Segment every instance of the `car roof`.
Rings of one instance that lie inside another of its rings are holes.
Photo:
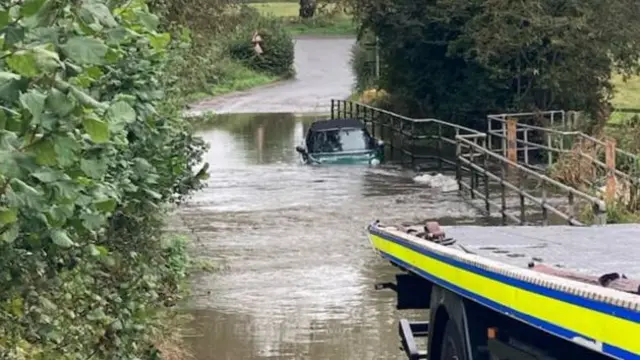
[[[332,119],[322,120],[316,121],[312,123],[309,129],[311,131],[323,131],[342,128],[364,128],[365,126],[363,122],[357,119],[351,118],[341,118],[337,119]]]

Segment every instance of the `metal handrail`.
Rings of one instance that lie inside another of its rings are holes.
[[[414,123],[436,123],[444,125],[460,130],[472,133],[483,134],[476,130],[460,125],[441,120],[434,118],[412,118],[397,114],[390,111],[378,108],[365,104],[359,102],[344,100],[331,100],[334,101],[338,104],[342,103],[345,104],[353,104],[353,106],[358,106],[364,109],[368,109],[374,112],[380,113],[404,120]]]
[[[590,155],[581,151],[574,151],[563,147],[564,141],[568,138],[574,141],[588,141],[592,143],[596,146],[596,152],[603,151],[602,147],[606,146],[605,142],[582,132],[573,130],[561,130],[553,128],[548,128],[527,124],[517,123],[516,133],[523,133],[523,139],[515,138],[517,151],[524,151],[524,162],[526,166],[531,166],[529,163],[529,151],[534,150],[542,150],[547,152],[548,162],[552,164],[552,154],[575,154],[591,163],[601,170],[626,181],[626,186],[633,185],[637,185],[640,181],[636,173],[640,170],[636,165],[632,172],[626,172],[620,169],[618,161],[611,170],[605,163]],[[488,135],[503,139],[503,148],[506,140],[505,127],[507,118],[513,118],[523,114],[502,114],[498,115],[488,115],[489,125]],[[616,147],[614,151],[617,157],[631,163],[635,164],[640,164],[640,156]],[[547,137],[547,145],[534,142],[528,141],[528,131],[536,131]],[[497,130],[492,128],[491,121],[497,121],[503,126]],[[560,148],[553,146],[554,142],[550,136],[554,136],[556,140],[560,137]],[[584,181],[585,185],[592,186],[591,181]],[[524,115],[534,115],[537,113],[524,113]]]
[[[481,193],[475,189],[473,184],[469,185],[462,182],[461,175],[458,176],[459,185],[471,191],[473,196],[477,196],[485,201],[488,212],[490,206],[499,208],[503,216],[524,224],[524,212],[520,219],[506,212],[504,193],[501,205],[489,199],[488,183],[489,179],[497,181],[500,185],[516,192],[521,198],[521,213],[524,209],[524,197],[539,206],[545,211],[549,211],[559,216],[572,225],[584,225],[569,214],[564,212],[549,204],[546,197],[546,192],[543,186],[543,198],[538,198],[523,190],[522,186],[517,186],[505,180],[504,169],[509,168],[515,169],[519,172],[531,176],[543,184],[548,184],[568,193],[571,204],[575,197],[588,201],[593,205],[596,212],[596,222],[601,223],[606,223],[606,203],[600,199],[571,187],[509,159],[492,151],[485,146],[479,145],[477,139],[482,137],[475,135],[457,135],[456,139],[458,146],[457,154],[458,160],[474,171],[485,177],[485,194]],[[462,146],[471,149],[471,154],[478,153],[484,156],[484,166],[480,166],[474,163],[473,159],[467,159],[462,152]],[[490,172],[487,168],[487,157],[497,160],[501,165],[503,172],[500,176]]]
[[[573,215],[563,211],[549,203],[545,187],[554,187],[568,194],[570,205],[573,205],[574,198],[591,203],[596,214],[596,222],[603,224],[606,220],[606,205],[603,200],[566,185],[526,166],[510,160],[486,146],[490,136],[501,135],[491,132],[483,133],[464,126],[433,118],[412,118],[364,104],[345,100],[331,100],[331,117],[355,117],[371,125],[372,136],[378,128],[383,136],[386,130],[390,141],[383,139],[393,151],[397,148],[394,139],[400,142],[400,154],[411,156],[412,165],[415,159],[436,158],[441,166],[445,163],[454,165],[460,190],[469,189],[474,199],[476,195],[485,200],[486,209],[489,213],[491,207],[499,207],[503,217],[524,223],[525,199],[534,203],[543,211],[543,222],[547,223],[547,213],[554,213],[573,225],[583,225]],[[521,215],[519,219],[506,211],[506,189],[513,190],[519,195]],[[523,181],[525,177],[533,178],[542,183],[542,198],[536,196],[524,188]],[[500,183],[502,191],[502,203],[498,204],[489,198],[489,181]],[[506,178],[506,169],[516,169],[520,175],[521,184],[512,184]],[[446,157],[441,154],[443,144],[455,145],[455,156]],[[488,163],[489,160],[497,162],[502,170],[500,175],[492,172]],[[485,189],[482,195],[477,189],[478,180],[477,175],[484,177]],[[416,150],[416,141],[420,142],[418,148],[431,150],[429,155],[417,155]],[[462,171],[471,173],[471,185],[466,184],[462,179]],[[418,127],[434,123],[436,127],[431,130]],[[555,133],[577,134],[579,132],[551,130]],[[435,140],[437,156],[433,156],[433,142],[422,140]],[[532,130],[550,130],[530,125],[525,125]],[[539,113],[522,113],[517,115],[539,115]],[[463,147],[470,153],[462,154]],[[565,113],[558,111],[562,116],[563,122]],[[505,118],[514,114],[504,114]],[[532,142],[531,146],[541,146]],[[481,166],[478,160],[484,161]],[[550,147],[551,152],[557,150]]]

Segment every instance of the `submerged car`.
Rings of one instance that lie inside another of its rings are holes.
[[[296,151],[300,152],[303,162],[309,164],[363,164],[378,165],[383,161],[384,153],[384,142],[371,136],[362,122],[356,119],[338,119],[322,120],[312,123],[302,145],[296,147]]]

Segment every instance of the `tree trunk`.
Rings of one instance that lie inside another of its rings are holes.
[[[300,0],[299,5],[300,3],[299,16],[300,18],[304,18],[306,19],[311,18],[314,16],[316,9],[317,5],[316,0]]]

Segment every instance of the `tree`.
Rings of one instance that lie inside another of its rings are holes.
[[[352,0],[361,30],[371,30],[379,37],[381,58],[384,65],[379,85],[403,100],[410,111],[482,127],[484,115],[489,112],[540,110],[555,108],[585,110],[596,115],[606,108],[611,95],[611,75],[615,70],[629,75],[638,72],[640,49],[640,7],[634,0],[623,0],[612,3],[598,0],[568,1],[538,0],[515,2],[507,0]]]
[[[314,16],[317,7],[317,3],[316,0],[300,0],[299,5],[300,3],[299,16],[299,17],[304,19],[311,18]]]

